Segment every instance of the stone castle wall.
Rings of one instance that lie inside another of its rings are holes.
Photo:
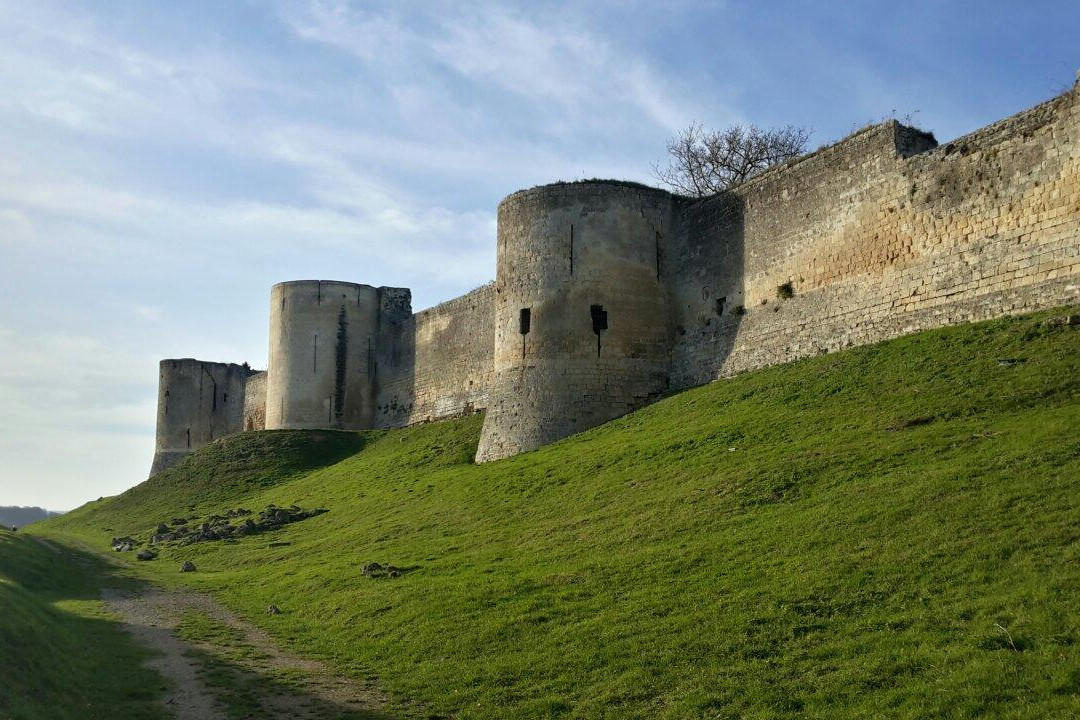
[[[247,379],[245,385],[243,420],[243,431],[257,431],[266,429],[266,397],[267,371],[253,373]]]
[[[1080,105],[1076,91],[940,147],[929,147],[920,135],[895,123],[875,126],[792,165],[768,172],[728,194],[686,206],[673,272],[677,337],[672,356],[672,387],[691,387],[729,374],[934,327],[1080,301]],[[792,296],[781,300],[779,289],[789,282]]]
[[[385,339],[380,348],[376,381],[378,390],[375,426],[386,428],[436,420],[479,411],[487,407],[492,368],[495,287],[490,283],[457,298],[412,315],[408,315],[384,327]]]
[[[628,412],[666,393],[748,370],[935,327],[1080,302],[1080,88],[1053,100],[939,147],[931,135],[892,122],[871,126],[837,143],[758,176],[726,193],[696,201],[630,183],[594,181],[552,185],[514,193],[499,205],[496,282],[414,315],[409,290],[338,283],[289,283],[274,289],[270,370],[242,381],[235,416],[224,417],[205,389],[206,376],[228,386],[234,365],[163,360],[156,465],[187,455],[187,428],[195,428],[192,447],[243,427],[398,427],[487,409],[477,460],[491,460],[540,446]],[[300,397],[295,423],[272,419],[280,397]],[[281,304],[283,287],[295,289],[297,305]],[[324,309],[322,289],[334,291],[334,308]],[[352,376],[363,388],[349,390]]]

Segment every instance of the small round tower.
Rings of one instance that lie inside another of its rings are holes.
[[[588,182],[543,186],[509,195],[499,206],[494,366],[495,378],[476,461],[493,460],[530,450],[613,419],[654,400],[667,389],[671,327],[668,296],[661,283],[664,240],[673,229],[674,198],[665,191],[630,184]]]
[[[311,280],[279,283],[271,291],[270,345],[266,392],[266,429],[326,429],[358,430],[372,428],[374,415],[374,363],[379,313],[379,293],[375,287],[345,282]]]
[[[198,448],[212,441],[241,431],[243,424],[245,384],[249,371],[245,366],[185,358],[161,360],[159,367],[159,389],[155,454],[150,475],[155,474],[174,465]]]

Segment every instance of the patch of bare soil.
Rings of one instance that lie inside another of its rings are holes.
[[[167,590],[145,587],[139,590],[105,590],[103,596],[109,608],[119,616],[137,641],[161,654],[149,664],[169,681],[171,689],[165,705],[179,720],[227,720],[231,715],[222,699],[220,689],[207,683],[200,658],[216,650],[213,645],[179,639],[175,633],[185,613],[191,611],[199,612],[232,629],[249,652],[230,654],[238,672],[255,674],[268,680],[259,684],[261,712],[246,717],[274,720],[339,720],[345,718],[389,720],[392,716],[387,711],[387,697],[372,684],[335,674],[321,662],[301,657],[277,647],[264,631],[231,613],[207,595],[185,590]],[[288,676],[292,681],[284,684],[271,678]]]

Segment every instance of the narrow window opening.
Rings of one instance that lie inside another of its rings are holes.
[[[218,403],[217,392],[217,385],[216,381],[210,373],[204,369],[204,370],[211,381],[212,407],[212,412],[216,412]]]
[[[569,249],[569,271],[571,276],[573,275],[574,267],[574,224],[570,224]]]
[[[531,308],[521,308],[519,315],[519,332],[522,337],[522,358],[524,361],[526,350],[526,341],[525,336],[531,331]]]
[[[601,332],[608,330],[608,312],[600,305],[590,305],[590,311],[593,331],[597,337],[597,356],[600,357],[601,351]]]
[[[313,373],[317,372],[317,349],[318,335],[317,333],[313,335]]]
[[[166,390],[164,394],[165,401],[164,408],[164,415],[166,416],[168,415],[170,391]]]
[[[661,267],[661,234],[658,230],[655,234],[655,254],[656,276],[657,281],[660,281]]]
[[[227,393],[223,393],[223,397],[222,400],[223,404],[227,404],[228,396],[228,394]]]
[[[591,305],[590,310],[593,332],[598,334],[603,331],[608,329],[608,312],[600,305]]]
[[[725,297],[721,297],[716,300],[716,313],[719,317],[723,314],[726,301],[726,295]]]
[[[187,447],[190,448],[191,446],[191,437],[190,428],[186,428],[186,439]]]

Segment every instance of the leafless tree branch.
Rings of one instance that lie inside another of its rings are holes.
[[[686,129],[667,141],[669,161],[666,167],[653,164],[654,177],[678,193],[695,197],[703,197],[717,193],[739,184],[768,168],[787,161],[804,153],[811,133],[809,129],[792,126],[776,129],[763,129],[753,125],[734,125],[723,131],[708,130],[700,123],[692,122]]]

